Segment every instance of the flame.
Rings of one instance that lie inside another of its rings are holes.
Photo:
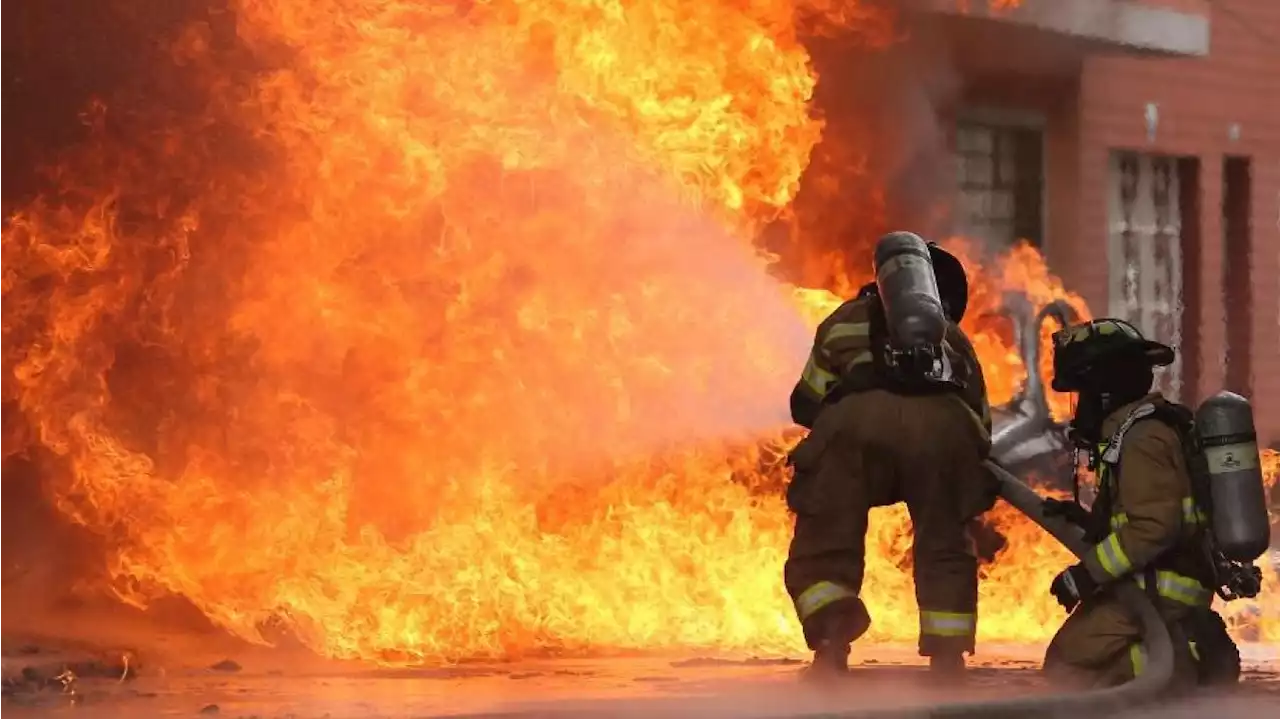
[[[105,540],[107,587],[135,606],[179,594],[228,632],[259,643],[290,634],[320,654],[387,662],[691,647],[794,653],[804,645],[779,578],[791,525],[779,493],[782,454],[797,438],[786,426],[785,397],[806,353],[814,324],[858,279],[839,271],[825,290],[783,284],[788,264],[755,248],[767,225],[788,212],[823,126],[809,106],[816,79],[796,30],[835,33],[872,48],[892,41],[892,20],[877,6],[852,2],[444,3],[232,0],[233,33],[215,21],[187,25],[157,73],[197,92],[158,109],[123,98],[85,111],[91,139],[65,156],[51,174],[53,190],[7,216],[3,236],[4,394],[22,420],[6,424],[5,454],[25,451],[41,462],[60,510]],[[981,640],[1044,641],[1063,616],[1043,589],[1068,556],[1005,506],[992,513],[1010,543],[984,577]],[[909,576],[900,570],[911,542],[906,512],[899,507],[874,510],[865,593],[876,620],[866,641],[913,641],[917,627]],[[1033,248],[1021,247],[994,263],[955,239],[975,275],[973,317],[998,307],[1006,289],[1084,306],[1052,277]],[[995,403],[1009,398],[1026,375],[1008,336],[972,323]]]

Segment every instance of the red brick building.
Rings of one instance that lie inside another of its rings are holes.
[[[921,22],[925,43],[944,44],[961,80],[952,144],[957,160],[959,188],[953,216],[956,230],[999,244],[1023,237],[1041,246],[1056,273],[1086,298],[1095,313],[1126,317],[1150,335],[1180,347],[1182,359],[1160,379],[1166,391],[1192,402],[1225,387],[1253,398],[1263,442],[1280,445],[1280,0],[1024,0],[1016,10],[985,9],[980,1],[959,12],[953,2],[931,2]]]

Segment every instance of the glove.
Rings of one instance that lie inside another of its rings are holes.
[[[1062,517],[1067,521],[1083,529],[1087,529],[1091,523],[1091,514],[1075,501],[1047,498],[1043,500],[1042,511],[1046,517]]]
[[[1068,568],[1056,576],[1051,585],[1050,592],[1058,602],[1068,612],[1072,612],[1081,600],[1090,596],[1098,589],[1097,583],[1092,579],[1087,570],[1082,564],[1077,564]]]

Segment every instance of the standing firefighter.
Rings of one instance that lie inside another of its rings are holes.
[[[1054,335],[1054,390],[1079,395],[1071,428],[1077,446],[1088,451],[1091,465],[1098,472],[1098,494],[1089,513],[1074,502],[1046,500],[1046,513],[1060,513],[1083,527],[1093,547],[1081,562],[1059,573],[1049,589],[1070,615],[1047,649],[1044,668],[1050,677],[1073,683],[1115,685],[1141,674],[1145,661],[1140,623],[1115,597],[1111,589],[1119,582],[1133,581],[1146,590],[1168,624],[1175,648],[1175,674],[1184,684],[1235,682],[1240,659],[1220,617],[1209,609],[1215,588],[1226,599],[1257,594],[1257,569],[1239,564],[1260,555],[1269,540],[1251,413],[1244,398],[1224,394],[1207,401],[1198,415],[1151,392],[1155,368],[1173,363],[1174,349],[1145,339],[1127,322],[1103,318],[1064,329]]]
[[[967,525],[994,502],[993,484],[981,464],[990,449],[991,420],[983,375],[972,346],[958,326],[967,306],[968,284],[963,266],[954,256],[910,233],[898,232],[882,237],[876,248],[876,281],[837,309],[818,327],[812,352],[790,399],[793,420],[812,430],[789,456],[795,473],[786,496],[797,522],[783,576],[810,648],[816,652],[810,675],[834,675],[846,671],[850,644],[869,629],[871,618],[859,597],[864,577],[865,538],[869,508],[906,501],[914,526],[914,576],[920,615],[919,650],[937,670],[958,673],[964,669],[964,652],[973,652],[976,624],[977,564]]]

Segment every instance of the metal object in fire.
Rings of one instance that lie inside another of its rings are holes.
[[[1040,343],[1041,329],[1046,319],[1052,318],[1064,327],[1081,320],[1077,312],[1063,300],[1055,301],[1036,311],[1029,298],[1020,293],[1009,293],[1006,297],[1004,311],[999,314],[1009,319],[1013,329],[1014,340],[1026,368],[1026,382],[1008,404],[993,409],[992,459],[1017,476],[1038,478],[1048,487],[1070,489],[1073,469],[1071,447],[1066,424],[1054,420],[1046,396],[1046,384],[1040,373]]]

